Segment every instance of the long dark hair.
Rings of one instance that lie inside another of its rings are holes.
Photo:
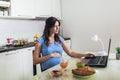
[[[43,35],[42,35],[45,39],[44,40],[46,45],[49,46],[49,42],[50,30],[53,26],[54,28],[55,23],[58,22],[60,27],[60,22],[57,18],[53,17],[49,17],[46,21],[45,26],[43,33]],[[55,34],[54,38],[56,42],[60,42],[61,43],[59,36],[60,36],[60,33],[56,34]]]

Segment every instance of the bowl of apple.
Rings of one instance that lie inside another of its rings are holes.
[[[84,67],[85,65],[85,63],[81,62],[77,62],[76,64],[77,68]]]

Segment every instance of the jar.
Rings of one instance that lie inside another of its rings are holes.
[[[8,11],[6,9],[3,13],[4,16],[8,16]]]
[[[3,16],[3,12],[4,11],[0,10],[0,16]]]

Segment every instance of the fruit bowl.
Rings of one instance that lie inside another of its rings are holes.
[[[84,67],[85,65],[85,64],[81,62],[77,62],[76,64],[77,68]]]

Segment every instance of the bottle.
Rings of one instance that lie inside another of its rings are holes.
[[[34,44],[36,44],[37,39],[41,37],[40,36],[39,34],[35,34],[34,39]]]

